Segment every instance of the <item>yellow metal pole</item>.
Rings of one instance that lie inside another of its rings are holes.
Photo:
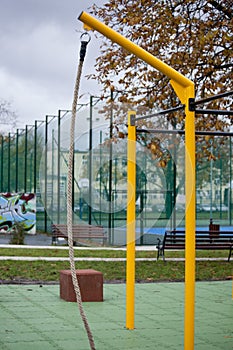
[[[128,132],[127,155],[127,238],[127,254],[126,277],[126,328],[131,330],[134,329],[134,318],[135,310],[134,312],[135,296],[135,217],[136,175],[136,137],[135,116],[135,112],[131,111],[128,114]]]
[[[187,78],[183,75],[178,72],[174,69],[163,62],[148,52],[132,42],[128,39],[123,36],[107,26],[98,20],[87,13],[83,11],[78,18],[80,20],[88,26],[88,27],[98,31],[100,33],[114,42],[118,43],[121,47],[125,48],[129,52],[134,54],[141,59],[167,76],[175,81],[179,82],[179,84],[186,87],[193,83]]]
[[[194,87],[194,83],[187,88],[184,88],[174,81],[170,81],[172,86],[180,100],[185,106],[185,183],[186,205],[185,232],[186,232],[185,243],[185,303],[184,326],[184,350],[194,350],[194,343],[195,299],[195,230],[196,220],[195,216],[196,196],[196,186],[195,163],[195,113],[189,110],[189,99],[195,97]]]
[[[193,86],[186,89],[187,91],[185,113],[186,113],[185,122],[185,183],[186,205],[186,217],[185,228],[186,234],[185,241],[185,308],[184,341],[184,350],[190,350],[194,349],[194,341],[195,299],[195,227],[196,223],[195,216],[195,202],[196,204],[195,195],[196,190],[195,169],[195,113],[190,111],[189,110],[189,98],[194,98],[194,88]]]

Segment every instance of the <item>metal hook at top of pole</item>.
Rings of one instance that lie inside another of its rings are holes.
[[[80,61],[83,62],[85,57],[86,51],[87,46],[91,39],[91,37],[89,33],[87,32],[85,32],[81,34],[80,38],[81,42],[80,55]]]

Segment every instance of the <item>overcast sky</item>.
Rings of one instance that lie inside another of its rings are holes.
[[[75,31],[83,31],[83,24],[77,20],[78,15],[83,11],[89,12],[88,7],[95,3],[99,5],[103,4],[104,0],[0,0],[0,47],[1,51],[0,60],[0,98],[5,99],[12,102],[12,106],[18,116],[18,128],[24,127],[28,124],[34,124],[34,120],[44,120],[46,114],[57,114],[58,109],[71,109],[74,84],[77,68],[80,45],[80,34]],[[83,75],[94,71],[95,58],[98,52],[99,43],[92,33],[92,39],[88,47],[87,55],[84,65]],[[100,89],[95,82],[88,80],[83,76],[80,90],[80,94],[87,94],[86,100],[89,101],[88,93],[97,95]]]

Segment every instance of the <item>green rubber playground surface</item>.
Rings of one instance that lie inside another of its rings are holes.
[[[184,283],[148,283],[146,284],[136,284],[135,313],[135,329],[130,331],[125,329],[125,284],[104,284],[104,302],[91,302],[83,304],[94,338],[97,350],[110,350],[183,349]],[[69,303],[59,298],[59,285],[0,285],[0,350],[40,350],[44,349],[69,350],[90,350],[89,344],[76,303]],[[195,344],[195,350],[223,350],[233,349],[233,314],[232,281],[225,281],[221,282],[196,282]]]

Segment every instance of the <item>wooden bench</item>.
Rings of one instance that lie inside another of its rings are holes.
[[[211,231],[195,231],[196,249],[199,250],[229,250],[228,260],[229,262],[232,253],[233,245],[233,231]],[[158,240],[157,250],[158,248],[157,257],[157,261],[161,255],[165,262],[165,250],[185,250],[185,230],[167,230],[162,241],[159,237]]]
[[[91,240],[102,240],[102,244],[105,244],[107,237],[104,230],[103,226],[84,225],[80,224],[73,224],[72,226],[73,240],[74,246],[80,239]],[[68,234],[67,225],[65,224],[52,224],[52,244],[56,244],[58,239],[59,238],[63,238],[67,240],[68,240]]]

